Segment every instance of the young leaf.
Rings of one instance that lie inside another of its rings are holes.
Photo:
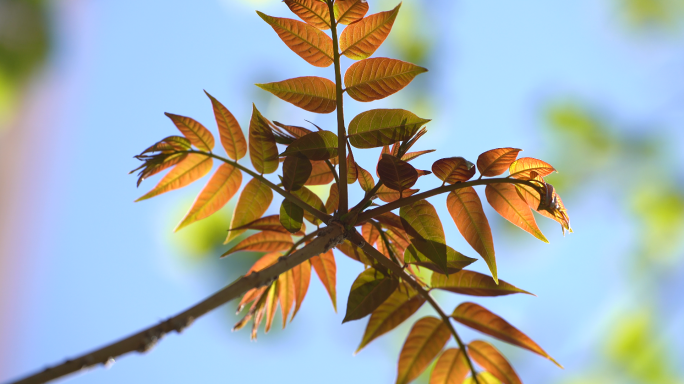
[[[251,274],[262,270],[276,263],[278,259],[283,254],[279,252],[267,253],[254,263],[252,267],[248,271],[245,275],[246,276]],[[258,300],[265,291],[267,287],[261,287],[259,288],[255,288],[250,290],[245,293],[238,306],[238,313],[241,312],[242,308],[247,304],[253,301]]]
[[[527,203],[529,207],[544,216],[560,223],[564,231],[567,230],[572,231],[570,227],[569,218],[567,214],[567,211],[559,195],[554,191],[552,198],[556,201],[557,207],[553,211],[554,214],[543,209],[539,209],[541,205],[539,192],[533,188],[525,185],[516,184],[516,191],[521,199]],[[535,179],[542,179],[538,177]]]
[[[412,152],[405,154],[401,159],[408,162],[422,155],[429,153],[435,152],[435,150],[426,150],[422,151]]]
[[[494,376],[488,372],[480,372],[477,376],[477,383],[476,382],[472,376],[463,381],[462,384],[478,384],[476,383],[483,384],[502,384],[502,382],[500,381]]]
[[[371,15],[346,27],[340,35],[340,47],[342,54],[352,59],[357,60],[368,58],[377,50],[387,37],[391,30],[401,5],[400,3],[397,7],[392,10]]]
[[[534,295],[516,287],[502,280],[496,284],[491,277],[477,272],[467,270],[463,270],[448,276],[433,272],[430,285],[434,289],[439,289],[466,295],[490,297],[507,295],[521,293]]]
[[[373,264],[361,249],[359,249],[356,245],[352,244],[349,240],[346,240],[342,243],[337,245],[336,248],[345,255],[354,260],[362,263],[365,265],[371,265]]]
[[[334,14],[337,21],[340,24],[348,25],[356,22],[360,20],[365,16],[369,9],[369,6],[366,0],[336,0],[334,6]]]
[[[561,368],[564,368],[559,364],[531,339],[519,330],[497,315],[489,311],[478,304],[466,302],[459,305],[453,312],[452,317],[456,321],[469,327],[501,340],[531,351],[540,355],[548,359]]]
[[[266,316],[265,326],[264,333],[269,333],[277,308],[279,295],[279,285],[277,279],[276,282],[272,284],[268,292],[266,300],[265,316]]]
[[[174,153],[176,154],[164,155],[156,155],[154,158],[150,159],[143,158],[142,161],[144,161],[143,165],[131,171],[129,174],[141,169],[142,169],[138,175],[137,187],[139,187],[143,180],[180,163],[188,156],[188,153]]]
[[[319,29],[324,30],[330,29],[330,16],[327,4],[318,0],[283,0],[293,13],[294,13],[307,23]]]
[[[316,28],[305,23],[292,19],[273,17],[269,16],[257,11],[258,15],[272,27],[283,41],[290,49],[312,65],[319,67],[329,67],[333,62],[333,46],[332,39],[323,32]]]
[[[167,113],[164,114],[170,118],[182,134],[194,145],[200,150],[211,151],[215,144],[214,138],[210,131],[205,128],[202,124],[191,118],[183,116]]]
[[[253,112],[250,123],[249,130],[249,140],[250,158],[254,168],[259,174],[269,174],[275,172],[279,166],[278,155],[278,151],[273,133],[270,128],[270,122],[264,118],[253,104]]]
[[[295,304],[292,316],[290,321],[292,321],[297,313],[306,295],[310,283],[311,271],[311,264],[309,260],[308,260],[298,265],[292,269],[293,277],[294,288],[295,298]]]
[[[208,217],[219,210],[233,197],[240,187],[242,182],[242,175],[239,169],[228,163],[225,163],[220,166],[196,199],[191,208],[174,231],[177,231],[194,222]]]
[[[396,201],[403,197],[404,198],[408,197],[418,192],[418,189],[409,189],[402,191],[400,196],[400,192],[387,188],[384,184],[377,190],[377,196],[383,201],[388,203]]]
[[[246,229],[261,231],[268,231],[289,234],[289,231],[283,227],[280,221],[279,215],[271,215],[253,221],[241,226],[229,230],[231,231],[242,230],[248,230]],[[306,228],[304,224],[302,224],[302,230],[294,235],[298,236],[303,236]]]
[[[544,177],[556,171],[553,167],[544,161],[532,158],[520,158],[511,164],[509,169],[510,177],[525,180],[531,180],[540,177]]]
[[[191,149],[192,145],[190,141],[186,138],[181,136],[170,136],[165,138],[144,150],[141,155],[149,153],[159,152],[166,153],[171,153],[175,151],[183,151]]]
[[[280,156],[303,156],[311,160],[327,160],[338,156],[337,144],[338,140],[337,135],[329,131],[318,131],[306,135],[296,140],[291,144],[287,148]]]
[[[468,242],[483,258],[487,264],[492,274],[494,280],[498,282],[496,262],[492,236],[490,227],[487,219],[484,213],[480,199],[474,188],[468,187],[450,192],[447,198],[447,207],[461,234]]]
[[[288,250],[293,244],[292,237],[288,234],[268,231],[266,232],[261,232],[248,237],[223,254],[221,257],[225,257],[233,253],[244,250],[260,252],[271,252]]]
[[[333,112],[336,108],[336,92],[335,83],[325,78],[310,76],[294,78],[278,82],[263,84],[255,84],[260,88],[272,93],[279,98],[305,110],[311,112],[325,114]]]
[[[458,182],[464,182],[470,180],[474,175],[476,170],[474,164],[461,157],[453,157],[437,160],[432,166],[433,173],[441,180],[449,184],[454,184]]]
[[[402,222],[400,217],[392,212],[387,212],[372,218],[386,226],[393,227],[399,229],[403,231],[404,230]]]
[[[355,353],[357,353],[372,341],[382,335],[392,330],[402,323],[417,311],[424,303],[425,299],[406,283],[401,283],[403,284],[372,313],[363,336],[361,343]]]
[[[505,172],[517,157],[521,149],[509,148],[498,148],[483,153],[478,157],[477,164],[478,169],[481,175],[489,177],[500,175]]]
[[[234,160],[238,160],[245,156],[247,149],[247,143],[241,128],[238,122],[229,110],[215,98],[205,91],[205,94],[210,98],[217,123],[219,131],[221,142],[228,156]]]
[[[413,245],[409,245],[404,252],[404,262],[407,264],[412,264],[429,269],[435,272],[442,273],[446,271],[448,274],[452,274],[457,272],[476,261],[476,259],[465,256],[446,245],[446,270],[437,264],[420,251]],[[420,249],[426,249],[426,246],[421,246]]]
[[[427,72],[427,69],[415,65],[407,62],[388,58],[370,58],[352,64],[346,72],[344,80],[347,93],[355,100],[362,102],[368,102],[385,98],[399,91],[405,87],[419,74]]]
[[[300,189],[307,181],[312,173],[312,162],[306,158],[298,156],[287,156],[283,164],[283,178],[282,183],[285,190],[290,191],[295,191]]]
[[[523,384],[510,364],[500,352],[488,343],[478,340],[477,340],[470,343],[467,348],[467,352],[476,363],[484,368],[488,372],[506,384]]]
[[[380,233],[378,229],[373,223],[369,222],[362,225],[362,235],[366,241],[370,246],[373,246],[377,240],[380,235]]]
[[[464,380],[470,371],[467,361],[464,354],[460,349],[454,348],[449,348],[439,358],[431,374],[429,384],[462,384]]]
[[[306,185],[326,185],[334,180],[334,176],[330,168],[325,161],[311,161],[312,167],[311,175],[310,175],[305,184]]]
[[[336,313],[336,264],[332,250],[310,259],[313,266],[319,278],[325,287],[331,299],[333,305]]]
[[[356,164],[356,166],[358,173],[358,177],[359,183],[362,189],[366,192],[371,191],[375,186],[375,182],[372,176],[368,171]]]
[[[298,138],[302,137],[307,134],[313,132],[310,130],[302,127],[296,126],[286,125],[276,121],[273,121],[273,124],[278,127],[283,129],[289,133],[296,138]]]
[[[448,272],[447,257],[447,249],[444,231],[438,215],[434,207],[426,200],[421,200],[401,207],[400,214],[402,225],[409,237],[413,245],[417,250],[440,268],[444,272]]]
[[[292,270],[289,270],[284,273],[280,274],[278,278],[279,294],[279,300],[282,313],[283,329],[285,328],[287,323],[287,319],[291,309],[292,309],[295,297],[295,292],[293,272]]]
[[[330,187],[330,192],[327,200],[325,204],[325,209],[328,214],[332,214],[338,209],[339,203],[339,193],[338,189],[337,184],[332,184]]]
[[[136,202],[148,199],[170,191],[184,187],[206,175],[212,169],[212,158],[199,154],[191,153],[160,180],[153,190],[136,200]]]
[[[280,222],[285,229],[294,234],[300,231],[302,227],[303,223],[303,214],[304,212],[302,208],[293,203],[290,200],[284,199],[281,205],[280,212]]]
[[[354,158],[353,153],[350,151],[346,159],[347,167],[347,184],[354,184],[358,178],[358,172]]]
[[[343,323],[354,320],[358,320],[370,314],[374,311],[389,298],[399,285],[399,281],[391,276],[387,276],[373,268],[370,268],[363,271],[357,278],[352,285],[348,300],[346,314]]]
[[[416,169],[413,166],[406,162],[398,159],[392,155],[384,154],[378,164],[377,170],[380,180],[389,188],[400,192],[410,188],[416,183],[418,176]]]
[[[430,121],[429,119],[422,119],[408,111],[400,109],[376,109],[368,111],[362,113],[353,118],[349,125],[348,136],[350,144],[357,148],[373,148],[380,147],[401,141],[410,139],[421,127]]]
[[[293,194],[309,205],[318,210],[322,212],[327,211],[325,206],[319,197],[306,187],[302,187],[302,188],[298,190],[293,192]],[[310,222],[315,225],[319,225],[322,221],[316,217],[312,214],[307,211],[304,211],[304,218]]]
[[[240,227],[259,219],[266,211],[270,205],[273,198],[273,192],[268,186],[262,183],[257,179],[252,179],[247,183],[240,196],[232,217],[230,226],[231,230],[224,244],[235,238],[244,232],[244,229],[237,229]]]
[[[528,232],[540,240],[547,243],[549,242],[538,227],[532,211],[525,201],[519,196],[514,185],[508,184],[492,184],[486,186],[485,193],[488,202],[501,216],[515,225]]]
[[[418,377],[430,363],[440,352],[452,335],[447,325],[442,321],[434,317],[424,317],[416,322],[409,334],[400,354],[398,368],[397,384],[406,384]]]

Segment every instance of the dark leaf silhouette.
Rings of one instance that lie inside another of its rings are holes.
[[[346,314],[343,323],[354,320],[360,319],[370,314],[378,308],[395,291],[399,284],[398,280],[386,275],[374,268],[370,268],[365,270],[360,274],[352,285],[348,300]]]

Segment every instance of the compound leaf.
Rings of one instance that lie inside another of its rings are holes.
[[[531,180],[540,177],[544,177],[556,171],[553,167],[544,161],[527,157],[529,158],[521,158],[512,163],[509,168],[510,176],[511,177],[523,180]]]
[[[283,178],[282,183],[285,190],[290,191],[295,191],[300,189],[307,181],[312,173],[312,169],[313,167],[311,161],[306,158],[298,156],[287,156],[283,164]]]
[[[280,274],[278,278],[279,294],[279,300],[282,313],[283,329],[284,329],[287,323],[287,319],[291,309],[293,308],[293,304],[295,299],[295,290],[293,272],[292,270],[289,270],[284,273]]]
[[[303,187],[298,190],[292,193],[299,198],[304,202],[316,209],[322,212],[326,212],[326,208],[322,201],[319,197],[306,187]],[[319,225],[322,221],[308,211],[304,211],[304,218],[310,222],[315,225]]]
[[[435,208],[426,200],[421,200],[401,207],[400,214],[402,225],[415,249],[426,257],[439,267],[444,272],[448,272],[447,257],[447,247],[443,227]]]
[[[445,270],[429,258],[413,245],[409,245],[404,252],[404,262],[407,264],[412,264],[429,269],[435,272],[443,273]],[[449,275],[457,272],[476,261],[476,259],[468,257],[456,251],[447,245],[446,248],[446,271]],[[426,246],[420,246],[420,250],[430,249]]]
[[[327,200],[325,204],[325,209],[328,214],[332,214],[338,209],[339,203],[339,193],[337,184],[333,183],[330,187],[330,192]]]
[[[356,164],[358,175],[359,184],[364,191],[367,192],[371,191],[375,186],[375,182],[372,176],[368,171]]]
[[[244,225],[231,229],[229,231],[242,230],[248,230],[246,229],[261,231],[267,231],[278,232],[288,234],[289,231],[283,227],[280,221],[279,215],[272,215],[257,219]],[[297,236],[304,236],[305,226],[303,223],[301,231],[294,234]]]
[[[377,192],[377,196],[383,201],[388,203],[396,201],[403,197],[404,198],[408,197],[418,192],[418,189],[408,189],[401,192],[397,191],[391,189],[386,187],[385,185],[381,185]]]
[[[306,295],[310,283],[311,271],[311,262],[308,260],[305,261],[292,269],[293,277],[294,288],[295,298],[295,304],[291,320],[292,321],[297,313]]]

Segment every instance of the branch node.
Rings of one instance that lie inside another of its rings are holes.
[[[194,318],[192,316],[188,316],[188,317],[182,319],[178,318],[173,321],[173,326],[175,331],[180,334],[194,322]]]
[[[141,353],[146,353],[150,351],[159,341],[163,336],[163,332],[160,330],[150,330],[142,341],[141,346],[136,350]]]

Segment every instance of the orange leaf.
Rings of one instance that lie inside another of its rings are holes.
[[[489,276],[476,272],[467,270],[463,270],[448,276],[437,273],[432,273],[430,286],[435,289],[439,289],[466,295],[491,297],[522,293],[532,295],[532,294],[501,280],[497,283]]]
[[[201,150],[207,151],[211,151],[215,144],[214,138],[210,131],[205,128],[202,124],[191,118],[183,116],[167,113],[164,114],[170,118],[182,134],[194,145]]]
[[[312,172],[312,166],[311,161],[303,157],[295,156],[287,156],[283,164],[283,181],[282,179],[283,188],[288,191],[295,191],[300,189],[308,180]]]
[[[345,255],[354,260],[362,263],[366,265],[371,265],[371,262],[365,254],[365,253],[360,250],[356,245],[352,244],[349,240],[345,240],[344,242],[336,246],[337,249]]]
[[[566,230],[573,231],[570,227],[569,218],[567,214],[567,211],[560,196],[554,191],[553,195],[558,207],[554,211],[555,214],[552,214],[546,210],[542,209],[539,209],[540,205],[540,197],[539,192],[526,185],[516,184],[516,191],[521,199],[525,201],[531,209],[535,210],[536,212],[561,224],[564,231]],[[538,180],[542,178],[537,177]]]
[[[211,158],[204,155],[191,153],[160,180],[153,190],[136,200],[136,202],[148,199],[170,191],[184,187],[206,175],[211,170],[213,162]]]
[[[385,98],[399,91],[405,87],[419,74],[426,72],[428,70],[410,63],[394,59],[386,58],[370,58],[352,64],[346,72],[344,80],[347,93],[355,100],[362,102],[368,102]]]
[[[376,109],[368,111],[362,113],[353,118],[349,125],[348,136],[350,144],[357,148],[373,148],[380,147],[409,139],[416,134],[421,127],[430,121],[429,119],[422,119],[408,111],[400,109]]]
[[[280,222],[279,215],[271,215],[253,221],[241,226],[233,228],[228,231],[244,230],[251,229],[249,230],[265,231],[269,231],[282,233],[289,234],[289,232],[284,228]],[[302,225],[302,230],[294,235],[298,236],[304,236],[305,226],[306,225]]]
[[[338,209],[339,203],[339,193],[338,189],[337,184],[332,184],[330,187],[330,192],[327,200],[325,204],[326,211],[328,214],[332,214]]]
[[[265,119],[253,104],[253,111],[249,128],[249,140],[250,158],[254,168],[259,174],[270,174],[277,170],[279,164],[278,157],[278,149],[276,145],[275,138],[270,128],[269,121]]]
[[[302,188],[298,190],[293,192],[293,194],[309,205],[318,210],[322,212],[326,212],[326,208],[322,201],[319,197],[306,187],[302,187]],[[304,218],[313,224],[317,225],[321,223],[321,220],[316,217],[308,211],[304,211]]]
[[[319,160],[317,161],[327,160],[338,156],[338,151],[337,147],[338,141],[337,135],[329,131],[320,131],[316,132],[313,132],[295,140],[287,148],[280,156],[288,156],[292,155],[303,156],[311,160]]]
[[[458,182],[464,182],[470,180],[474,175],[476,170],[474,164],[461,157],[454,157],[450,158],[441,159],[432,164],[432,172],[441,180],[449,184],[454,184]]]
[[[260,88],[270,92],[281,99],[310,112],[325,114],[333,112],[336,108],[336,87],[334,83],[328,79],[314,76],[300,77],[277,82],[264,84],[255,84]]]
[[[432,317],[424,317],[416,322],[409,334],[400,354],[398,368],[397,384],[403,384],[408,383],[418,377],[429,364],[440,352],[452,335],[447,325],[439,319]]]
[[[176,231],[194,222],[208,217],[223,207],[235,194],[240,187],[242,182],[242,175],[239,169],[228,163],[225,163],[220,166],[196,199],[192,207],[175,230]]]
[[[556,171],[553,167],[544,161],[532,158],[520,158],[511,164],[509,170],[511,177],[523,180],[531,180],[540,177],[544,177]]]
[[[468,242],[483,258],[487,264],[492,274],[494,280],[498,282],[496,262],[492,236],[489,224],[482,207],[481,201],[474,188],[470,187],[456,190],[450,192],[447,198],[447,207],[461,234]]]
[[[230,226],[231,230],[224,244],[235,238],[244,232],[244,229],[237,229],[240,227],[259,219],[266,211],[270,205],[273,198],[273,192],[267,185],[262,183],[257,179],[252,179],[247,183],[240,196],[232,217]]]
[[[311,271],[311,264],[309,260],[308,260],[298,265],[292,269],[293,277],[294,288],[295,298],[295,304],[292,316],[290,321],[292,321],[297,313],[307,293],[310,281]]]
[[[462,384],[464,380],[470,371],[467,361],[464,354],[460,349],[450,348],[445,351],[439,358],[431,374],[429,384]]]
[[[423,151],[412,152],[405,154],[402,158],[402,160],[407,161],[407,162],[412,160],[424,154],[435,152],[435,150],[425,150]]]
[[[266,232],[261,232],[248,237],[223,254],[221,257],[225,257],[236,252],[245,250],[249,251],[264,252],[284,251],[289,249],[292,247],[293,243],[291,235],[277,232],[265,231]]]
[[[298,138],[302,137],[307,134],[312,132],[312,131],[302,127],[296,126],[287,125],[280,123],[276,121],[273,121],[273,124],[285,130],[289,133],[296,138]]]
[[[338,23],[346,25],[351,24],[360,20],[365,16],[369,9],[369,6],[366,0],[336,0],[334,6],[334,13]]]
[[[400,217],[392,212],[387,212],[372,218],[386,226],[390,226],[402,230],[404,230],[402,222]]]
[[[488,372],[506,384],[523,384],[510,364],[500,352],[488,343],[478,340],[472,342],[468,345],[467,352],[476,363],[484,368]]]
[[[380,235],[380,233],[377,228],[374,224],[369,222],[362,225],[362,235],[366,241],[370,246],[373,246],[377,240]]]
[[[356,164],[358,175],[359,184],[365,192],[371,191],[375,186],[375,182],[372,176],[368,171]]]
[[[324,30],[330,29],[330,13],[327,4],[318,0],[283,0],[293,13],[294,13],[307,23],[319,29]]]
[[[486,187],[485,194],[490,205],[503,217],[515,225],[528,232],[540,240],[547,243],[549,242],[538,227],[532,211],[525,201],[519,196],[514,185],[508,184],[491,184]]]
[[[325,287],[332,301],[335,310],[336,312],[336,264],[332,250],[310,259],[313,266],[319,278]]]
[[[476,382],[473,378],[472,376],[463,381],[462,384],[502,384],[498,379],[488,372],[480,372],[477,376],[477,383]]]
[[[550,360],[561,368],[564,368],[559,364],[531,339],[519,330],[497,315],[477,304],[467,302],[459,305],[453,312],[452,317],[457,321],[469,327],[506,342],[534,352]]]
[[[340,47],[342,54],[352,59],[357,60],[368,58],[377,50],[387,37],[391,30],[401,5],[400,3],[397,7],[392,10],[371,15],[357,22],[350,25],[344,29],[340,37]]]
[[[399,284],[398,280],[389,276],[385,275],[381,272],[373,268],[368,268],[359,274],[351,288],[347,304],[347,308],[343,323],[354,320],[357,320],[369,315],[387,300],[397,288]]]
[[[435,208],[426,200],[421,200],[401,207],[400,214],[402,225],[404,229],[410,238],[411,242],[418,251],[430,260],[434,262],[442,271],[447,272],[447,247],[443,227]]]
[[[264,332],[268,333],[271,327],[273,319],[275,315],[278,303],[279,293],[279,285],[277,280],[276,282],[272,284],[268,292],[266,300],[266,306],[265,310],[266,314],[266,319]]]
[[[402,191],[408,189],[416,183],[418,176],[416,169],[413,166],[406,162],[398,159],[392,155],[384,154],[378,164],[377,169],[380,180],[389,188],[398,191]]]
[[[305,23],[292,19],[273,17],[269,16],[257,11],[258,15],[272,27],[283,41],[290,49],[312,65],[319,67],[329,67],[333,62],[333,46],[332,39],[323,32],[316,28]]]
[[[249,275],[252,273],[260,271],[276,263],[283,253],[277,252],[266,254],[254,263],[252,267],[248,271],[245,276]],[[246,304],[254,300],[258,300],[266,289],[266,287],[262,287],[256,288],[247,291],[241,300],[238,306],[238,314]]]
[[[140,167],[130,172],[129,174],[134,172],[142,168],[144,168],[139,174],[139,176],[137,184],[138,188],[142,182],[146,179],[154,175],[180,163],[188,156],[188,153],[176,153],[162,158],[154,163],[146,162]]]
[[[291,309],[292,309],[295,298],[295,291],[293,271],[289,270],[284,273],[280,274],[278,278],[279,292],[279,300],[282,313],[283,329],[284,329],[287,323],[287,319]]]
[[[381,200],[388,203],[393,202],[398,200],[402,197],[405,198],[410,196],[418,192],[418,189],[409,189],[402,191],[401,196],[399,192],[388,188],[384,184],[378,190],[377,195]]]
[[[346,159],[347,169],[347,184],[354,184],[358,178],[358,172],[354,158],[353,153],[350,151]]]
[[[222,144],[228,156],[234,160],[238,160],[244,157],[247,151],[247,143],[241,128],[238,122],[229,110],[215,98],[205,91],[205,93],[211,100]]]
[[[509,148],[498,148],[483,153],[478,157],[477,164],[478,169],[481,175],[490,177],[500,175],[505,172],[517,157],[521,149]]]
[[[334,177],[333,173],[328,165],[325,161],[311,161],[313,167],[311,173],[305,184],[306,185],[326,185],[333,181]]]

